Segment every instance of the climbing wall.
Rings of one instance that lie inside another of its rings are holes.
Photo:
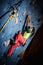
[[[34,4],[31,4],[31,1],[33,0],[23,0],[22,4],[18,7],[18,17],[12,18],[10,21],[3,30],[4,31],[0,32],[0,59],[1,57],[6,50],[7,53],[8,48],[9,50],[10,45],[6,47],[3,45],[4,42],[10,39],[14,39],[13,38],[16,32],[17,33],[20,29],[21,31],[22,33],[22,28],[25,22],[26,15],[30,15],[31,17],[31,27],[35,27],[35,33],[36,33],[38,29],[41,25],[43,23],[42,21],[41,23],[42,19],[40,12],[40,8],[37,2],[37,4],[32,3]],[[8,64],[12,65],[16,65],[20,58],[18,55],[20,55],[21,52],[27,48],[27,47],[30,43],[35,34],[31,37],[30,36],[26,42],[26,44],[27,45],[23,46],[22,45],[16,48],[13,53],[11,57],[7,58],[6,62],[4,58],[4,60],[3,63],[5,61],[7,65],[10,65]],[[0,16],[4,14],[5,12],[9,10],[10,6],[11,5],[12,5],[18,2],[19,1],[21,0],[1,0],[0,5]],[[0,19],[0,30],[1,28],[5,22],[6,22],[9,17],[9,16],[11,13],[11,11],[9,12],[1,18]],[[17,23],[15,22],[18,21]],[[11,10],[11,9],[10,8],[10,10]],[[0,63],[1,63],[1,62],[0,61]]]

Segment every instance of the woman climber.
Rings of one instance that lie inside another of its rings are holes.
[[[11,56],[15,48],[16,48],[22,44],[22,45],[26,44],[26,41],[31,34],[33,33],[34,29],[34,27],[30,27],[30,16],[28,14],[27,18],[25,30],[23,34],[22,35],[20,31],[19,31],[14,40],[16,40],[12,42],[15,44],[12,44],[8,51],[6,55],[9,56]]]

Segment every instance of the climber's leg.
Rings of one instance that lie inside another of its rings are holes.
[[[14,45],[15,44],[11,45],[11,46],[8,51],[7,54],[7,56],[11,56],[12,52],[13,54],[14,49],[18,47],[19,45],[20,47],[20,43],[18,42]]]

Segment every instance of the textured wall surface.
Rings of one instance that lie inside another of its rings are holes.
[[[6,41],[10,39],[13,39],[13,37],[15,34],[16,33],[20,30],[22,31],[22,28],[25,22],[26,15],[30,15],[31,17],[31,28],[32,26],[35,27],[35,34],[36,32],[42,23],[41,20],[42,20],[41,17],[40,12],[40,8],[38,4],[39,3],[33,4],[35,5],[30,5],[31,0],[23,0],[22,4],[18,7],[18,23],[16,24],[15,22],[16,18],[11,19],[10,21],[6,26],[2,32],[0,32],[0,58],[2,54],[6,51],[6,53],[10,45],[7,47],[6,48],[3,44],[5,40]],[[30,43],[30,42],[32,39],[34,35],[32,37],[28,38],[28,39],[25,46],[24,47],[22,46],[17,47],[14,51],[11,57],[7,59],[7,64],[9,65],[10,62],[10,65],[16,65],[16,64],[20,58],[17,56],[22,52],[20,51],[24,51],[22,50],[27,48],[27,47]],[[0,16],[5,13],[5,12],[9,10],[10,6],[11,5],[12,5],[18,2],[19,1],[21,0],[1,0],[0,5]],[[0,19],[0,30],[3,25],[7,20],[11,12],[8,13]],[[25,16],[23,16],[23,13],[25,10],[26,12]]]

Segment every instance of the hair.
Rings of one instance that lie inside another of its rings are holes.
[[[33,28],[32,32],[35,32],[35,28],[33,27],[31,28]]]

